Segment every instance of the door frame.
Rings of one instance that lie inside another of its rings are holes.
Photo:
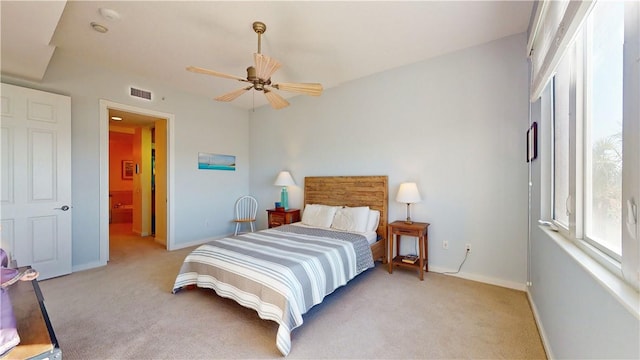
[[[166,119],[167,123],[167,201],[167,240],[167,250],[171,250],[175,249],[174,240],[174,173],[173,171],[175,158],[175,142],[174,133],[175,115],[148,109],[123,104],[101,99],[100,102],[100,233],[100,262],[106,264],[109,259],[109,109],[119,110],[153,117]]]

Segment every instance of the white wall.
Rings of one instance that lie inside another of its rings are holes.
[[[129,74],[98,67],[84,61],[66,55],[63,49],[57,49],[42,83],[34,83],[3,77],[2,82],[68,95],[72,98],[72,157],[73,227],[72,238],[74,270],[97,266],[100,258],[99,249],[99,143],[99,100],[103,99],[127,105],[174,114],[175,160],[174,169],[175,242],[176,247],[231,233],[232,229],[233,205],[237,197],[249,191],[249,169],[248,116],[247,111],[173,89],[169,84],[149,80],[139,75]],[[206,171],[197,169],[197,152],[209,152],[236,155],[237,171]],[[155,97],[152,102],[129,97],[128,90],[130,85],[152,91]]]
[[[412,219],[429,222],[429,261],[431,270],[442,271],[456,270],[464,257],[465,242],[472,244],[472,252],[461,272],[465,277],[516,288],[523,289],[526,281],[527,223],[527,165],[525,161],[525,133],[528,126],[527,93],[527,62],[525,56],[525,34],[520,34],[422,62],[363,78],[325,91],[320,98],[299,96],[290,100],[292,106],[278,111],[263,107],[251,114],[250,127],[251,191],[259,199],[261,212],[279,199],[279,188],[272,185],[278,172],[283,169],[290,170],[299,188],[290,189],[290,207],[301,207],[304,176],[333,175],[389,175],[390,221],[405,218],[406,205],[394,201],[400,182],[417,181],[424,202],[412,206]],[[266,228],[266,215],[264,211],[258,225]],[[449,241],[449,250],[442,249],[442,240]],[[412,251],[412,246],[403,247],[403,251]]]

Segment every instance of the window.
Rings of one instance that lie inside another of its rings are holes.
[[[565,229],[569,229],[569,215],[568,211],[569,189],[569,116],[570,64],[571,56],[566,56],[559,65],[557,74],[554,79],[553,84],[553,141],[553,182],[552,186],[553,208],[553,219]]]
[[[585,240],[619,261],[621,256],[622,168],[623,72],[624,16],[624,2],[601,2],[596,5],[586,23],[584,41],[584,83],[585,87],[584,96],[584,209]]]
[[[558,65],[552,82],[551,97],[553,102],[552,121],[552,198],[551,213],[554,221],[564,235],[573,239],[595,258],[608,264],[637,288],[640,282],[639,247],[636,202],[640,193],[638,148],[636,144],[639,140],[640,116],[637,103],[629,101],[637,98],[640,80],[635,60],[639,54],[624,49],[625,42],[638,42],[640,29],[637,24],[625,27],[625,17],[637,22],[640,17],[637,3],[599,1],[592,8],[577,36]],[[634,16],[628,15],[632,8]]]

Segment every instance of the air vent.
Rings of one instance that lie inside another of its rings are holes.
[[[152,99],[152,93],[149,91],[138,89],[131,87],[130,88],[130,94],[131,96],[140,98],[151,101]]]

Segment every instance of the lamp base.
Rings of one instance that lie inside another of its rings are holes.
[[[403,222],[406,224],[413,224],[413,221],[411,220],[410,213],[410,203],[407,203],[407,217],[405,221]]]
[[[289,209],[288,204],[288,192],[286,187],[283,187],[281,193],[281,206],[285,209],[283,210],[287,210]]]

